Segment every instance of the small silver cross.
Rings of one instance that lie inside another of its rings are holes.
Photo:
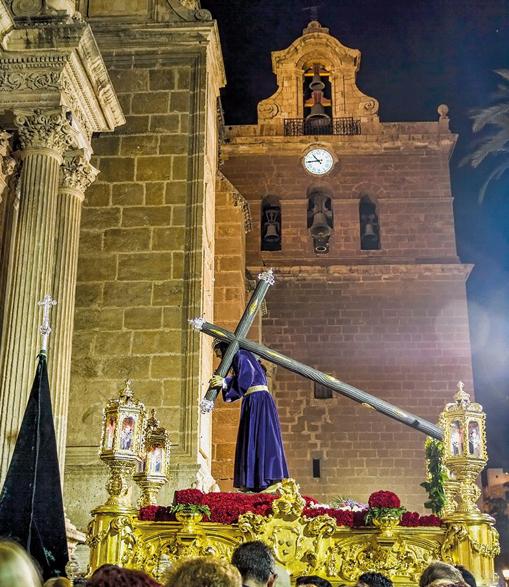
[[[43,306],[43,320],[41,325],[39,329],[42,339],[41,352],[47,353],[48,338],[52,330],[50,326],[49,317],[51,307],[58,303],[47,293],[42,300],[38,302],[38,306]]]

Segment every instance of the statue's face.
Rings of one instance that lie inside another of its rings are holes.
[[[220,347],[219,346],[215,346],[217,347],[214,347],[214,352],[216,357],[221,358],[222,358],[222,351]]]

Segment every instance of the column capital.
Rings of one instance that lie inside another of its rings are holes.
[[[88,162],[83,153],[76,151],[66,153],[60,169],[60,189],[72,190],[80,194],[82,200],[85,192],[88,187],[95,179],[99,171]]]
[[[69,122],[63,110],[44,111],[40,109],[36,109],[32,111],[22,112],[15,112],[15,123],[17,127],[21,143],[23,149],[48,149],[56,152],[61,156],[73,143],[75,138]]]
[[[13,27],[3,26],[0,12],[0,35],[2,42],[0,49],[0,111],[9,125],[13,123],[11,113],[19,109],[48,111],[61,109],[68,113],[70,124],[77,135],[76,147],[91,150],[90,141],[93,132],[111,132],[125,121],[119,101],[108,74],[106,66],[89,25],[82,18],[60,19],[49,18],[39,21],[23,18]],[[24,5],[29,8],[30,2],[20,3]]]

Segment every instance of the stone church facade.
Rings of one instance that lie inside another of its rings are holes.
[[[0,446],[4,478],[33,376],[40,318],[37,302],[48,292],[59,302],[53,310],[48,364],[68,515],[80,528],[86,525],[90,509],[104,500],[105,468],[97,458],[103,406],[131,377],[134,391],[170,431],[173,445],[170,490],[196,484],[205,489],[231,487],[238,405],[218,405],[212,417],[200,415],[198,406],[214,366],[210,341],[190,331],[188,319],[201,315],[233,329],[260,268],[274,266],[277,281],[250,336],[280,351],[433,421],[452,394],[459,377],[472,389],[465,283],[469,270],[456,256],[448,162],[455,141],[443,106],[437,122],[380,123],[377,100],[364,95],[354,83],[361,53],[345,47],[317,23],[311,23],[289,48],[272,54],[279,90],[258,105],[258,125],[227,127],[220,117],[219,92],[226,82],[216,22],[195,0],[58,0],[24,2],[0,0],[1,264]],[[303,491],[324,499],[346,493],[363,500],[372,489],[389,488],[400,493],[408,507],[422,507],[423,436],[291,374],[268,366],[292,476],[301,483]],[[331,169],[317,176],[302,165],[314,148],[331,154]]]

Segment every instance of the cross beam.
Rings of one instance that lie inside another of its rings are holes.
[[[240,348],[247,350],[273,363],[316,382],[367,407],[373,408],[383,414],[438,440],[443,440],[443,432],[441,428],[430,422],[380,399],[324,373],[288,357],[267,347],[244,338],[240,338],[235,334],[223,328],[205,321],[201,318],[196,318],[190,322],[195,329],[215,338],[230,344],[235,341]]]
[[[232,364],[234,358],[240,347],[239,346],[238,340],[244,338],[252,324],[257,312],[261,306],[269,287],[275,283],[272,269],[258,275],[259,280],[237,326],[234,334],[231,333],[231,339],[227,340],[228,346],[225,351],[215,374],[224,377],[226,376]],[[200,405],[202,413],[210,412],[213,408],[214,403],[221,390],[219,387],[214,387],[210,386],[207,391],[205,396]],[[201,319],[195,319],[190,322],[194,325],[195,321]]]

